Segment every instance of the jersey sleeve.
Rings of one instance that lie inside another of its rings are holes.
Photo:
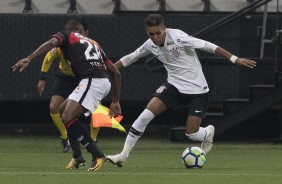
[[[102,50],[101,54],[104,62],[106,65],[109,64],[113,63],[112,62],[106,55],[103,50]]]
[[[101,56],[104,63],[104,64],[108,65],[106,64],[111,64],[112,62],[107,56],[99,44],[93,40],[91,40],[93,43],[97,45],[100,51]]]
[[[66,32],[57,32],[57,33],[51,36],[51,38],[55,38],[59,40],[59,45],[58,46],[62,45],[65,41],[67,36]]]
[[[132,64],[138,60],[138,59],[147,55],[150,53],[148,45],[149,40],[147,40],[143,45],[138,48],[133,52],[121,58],[120,60],[122,63],[124,67],[125,67]]]
[[[215,53],[215,50],[218,46],[210,42],[200,39],[194,37],[189,35],[188,34],[184,32],[179,30],[179,33],[177,35],[176,43],[182,47],[187,47],[191,49],[198,49],[211,53]]]
[[[52,64],[53,60],[57,57],[58,57],[58,51],[57,53],[58,48],[54,48],[48,52],[45,56],[41,67],[41,72],[43,72],[47,73],[49,71],[50,67]]]

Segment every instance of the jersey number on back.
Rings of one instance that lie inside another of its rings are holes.
[[[85,44],[87,44],[87,49],[85,51],[85,56],[87,60],[100,60],[102,57],[100,51],[100,50],[97,45],[93,44],[87,40],[83,39],[82,40],[81,38],[80,43]]]

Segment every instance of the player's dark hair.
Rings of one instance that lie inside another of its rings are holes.
[[[83,25],[85,31],[88,31],[88,23],[82,18],[80,20],[79,18],[79,22]]]
[[[76,20],[71,20],[67,22],[65,26],[65,30],[68,31],[76,31],[77,27],[81,26],[82,24],[81,25],[80,21]]]
[[[164,23],[163,16],[159,14],[150,14],[145,20],[145,26],[148,27],[157,26],[162,25],[163,27]]]

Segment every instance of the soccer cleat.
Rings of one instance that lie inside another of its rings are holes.
[[[123,159],[125,160],[122,160],[121,154],[117,154],[115,155],[109,155],[107,156],[107,160],[111,163],[117,166],[118,167],[122,167],[123,166],[125,161],[127,160]]]
[[[63,153],[66,153],[71,150],[71,147],[68,139],[62,139],[63,151]]]
[[[84,166],[86,162],[84,158],[81,156],[77,159],[72,158],[68,165],[67,164],[66,169],[77,169],[82,166]]]
[[[105,163],[106,161],[106,157],[101,157],[103,158],[97,158],[97,159],[92,161],[90,168],[89,167],[88,171],[96,171],[100,170]]]
[[[212,125],[210,125],[206,127],[208,128],[210,132],[209,135],[208,134],[202,142],[201,147],[204,151],[206,154],[211,150],[213,145],[213,141],[215,130],[214,126]]]

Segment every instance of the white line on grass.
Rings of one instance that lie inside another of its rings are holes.
[[[18,172],[0,172],[0,175],[85,175],[89,174],[108,175],[163,175],[168,176],[166,175],[175,176],[263,176],[261,177],[269,176],[282,177],[282,174],[262,174],[246,173],[242,174],[238,173],[224,173],[206,174],[200,174],[182,173],[135,173],[137,172],[131,173],[112,173],[96,172],[76,173],[70,172],[72,173],[47,173],[29,172],[22,172],[24,173]]]

